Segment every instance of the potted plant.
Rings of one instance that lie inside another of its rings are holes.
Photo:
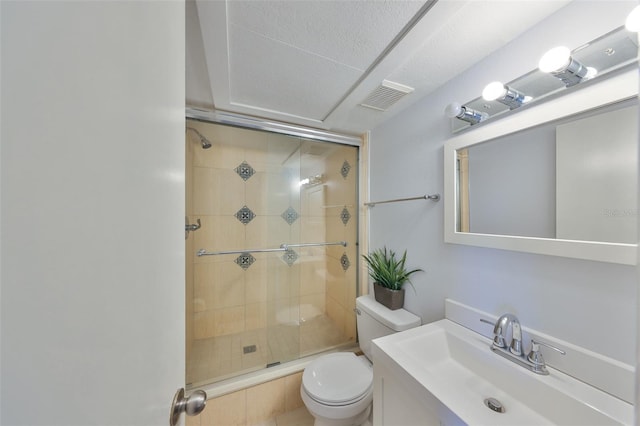
[[[364,260],[366,261],[370,276],[374,282],[374,294],[377,301],[390,309],[395,310],[403,307],[404,301],[404,290],[403,285],[408,282],[412,287],[413,285],[408,277],[416,272],[423,271],[422,269],[415,269],[408,271],[405,265],[407,252],[405,250],[401,258],[397,258],[395,252],[384,247],[385,248],[375,250],[368,255],[363,255]]]

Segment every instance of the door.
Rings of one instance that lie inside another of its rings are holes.
[[[1,2],[0,9],[2,50],[1,167],[1,362],[0,423],[4,425],[168,425],[170,404],[177,389],[184,385],[184,229],[184,98],[185,23],[184,2]]]

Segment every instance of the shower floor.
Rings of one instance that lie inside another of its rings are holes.
[[[272,363],[282,363],[331,349],[342,344],[347,343],[348,339],[338,327],[325,315],[320,315],[304,322],[299,326],[295,324],[281,324],[264,329],[253,330],[235,334],[202,339],[194,341],[187,364],[186,379],[188,386],[195,386],[214,382],[261,369]]]

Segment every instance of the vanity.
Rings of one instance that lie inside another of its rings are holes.
[[[447,299],[447,318],[433,323],[373,341],[374,371],[374,401],[373,422],[375,426],[428,425],[503,425],[507,426],[528,425],[633,425],[633,405],[621,398],[633,399],[633,368],[526,328],[522,327],[526,350],[531,339],[549,342],[566,350],[565,364],[574,366],[571,372],[597,370],[603,373],[601,379],[595,379],[599,388],[579,380],[547,364],[549,375],[537,374],[497,354],[492,351],[492,327],[485,325],[484,321],[495,322],[499,318]],[[554,362],[553,351],[542,350],[549,361]]]

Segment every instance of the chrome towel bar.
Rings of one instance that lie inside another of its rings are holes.
[[[373,202],[364,203],[365,206],[373,207],[378,204],[390,203],[406,201],[419,200],[423,199],[427,200],[440,201],[440,194],[432,194],[430,195],[426,195],[415,197],[395,199]]]
[[[277,252],[282,252],[287,251],[291,248],[298,247],[309,247],[322,246],[339,245],[346,247],[348,242],[344,241],[340,241],[338,242],[331,242],[309,243],[303,243],[291,244],[285,243],[281,244],[279,248],[261,249],[230,250],[230,251],[207,252],[205,249],[201,249],[195,254],[199,257],[204,256],[220,255],[233,254],[254,253]]]

